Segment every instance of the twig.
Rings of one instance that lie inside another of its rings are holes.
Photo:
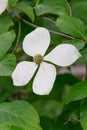
[[[81,40],[77,38],[63,33],[56,31],[50,30],[48,29],[50,33],[51,33],[62,36],[67,38],[71,39],[75,40],[73,39],[79,40]],[[26,20],[21,17],[15,12],[15,14],[20,20],[29,25],[35,28],[40,27],[36,25],[35,24],[31,23],[30,22]]]
[[[12,53],[14,54],[18,46],[20,38],[21,32],[21,21],[19,19],[18,24],[19,28],[18,31],[18,35],[15,47]]]
[[[67,2],[68,7],[69,11],[69,15],[72,16],[72,12],[70,3]]]
[[[76,39],[78,40],[78,39],[69,35],[59,32],[53,31],[54,30],[50,30],[48,31],[54,34],[59,35],[70,39],[74,39],[72,40]]]
[[[48,29],[50,33],[51,33],[65,37],[71,39],[76,40],[74,39],[81,40],[79,39],[66,34],[56,31],[50,30]],[[36,28],[40,26],[38,26],[37,25],[30,23],[31,22],[24,20],[26,19],[21,19],[22,21],[31,26]]]
[[[35,28],[39,27],[38,26],[34,24],[33,24],[26,20],[22,18],[21,19],[22,21],[27,24]]]
[[[65,125],[72,120],[77,121],[75,122],[80,122],[80,120],[76,118],[70,118],[63,124]]]

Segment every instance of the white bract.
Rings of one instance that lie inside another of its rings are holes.
[[[7,8],[8,0],[0,0],[0,14],[2,14],[5,10]]]
[[[45,56],[46,51],[50,44],[50,36],[49,32],[46,28],[38,27],[32,32],[27,35],[26,36],[23,42],[23,49],[25,52],[27,54],[33,57],[34,61],[33,62],[25,61],[19,63],[16,67],[13,73],[12,74],[13,84],[16,86],[22,86],[27,84],[31,79],[36,71],[37,69],[37,72],[34,79],[33,86],[33,92],[40,95],[48,95],[52,89],[53,87],[54,82],[56,77],[56,67],[53,64],[58,65],[61,66],[68,66],[74,63],[81,55],[78,51],[73,45],[67,44],[63,44],[59,45],[53,49],[50,53]],[[48,63],[49,61],[50,63]]]

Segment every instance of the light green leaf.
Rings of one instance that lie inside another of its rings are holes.
[[[32,7],[25,3],[21,2],[16,4],[15,3],[14,7],[20,10],[26,14],[28,16],[33,23],[34,21],[34,17],[35,19],[34,14],[34,12]]]
[[[14,101],[12,102],[7,102],[0,104],[0,128],[1,128],[0,130],[13,130],[12,127],[18,130],[42,130],[40,126],[39,127],[40,120],[39,122],[39,117],[36,111],[35,110],[28,102],[24,101]],[[18,128],[19,126],[19,129]]]
[[[4,33],[0,35],[0,59],[5,55],[10,48],[15,38],[15,34],[14,31],[10,31],[5,33]]]
[[[80,121],[83,128],[83,130],[87,130],[87,102],[83,102],[85,103],[81,104],[80,115]]]
[[[58,26],[59,31],[70,35],[76,37],[80,39],[86,40],[86,27],[82,21],[81,20],[74,17],[68,16],[62,16],[58,18],[56,22],[57,28]]]
[[[2,16],[4,15],[0,16],[0,34],[8,31],[9,27],[13,26],[13,23],[10,17],[8,16]]]
[[[85,42],[80,40],[67,40],[62,43],[70,44],[74,45],[78,50],[80,50],[84,48],[85,44]]]
[[[66,1],[67,0],[38,0],[37,4],[36,5],[35,9],[37,16],[39,16],[45,14],[53,14],[61,16],[62,15],[68,14],[68,7]]]
[[[87,97],[87,81],[83,81],[85,82],[80,82],[72,86],[71,90],[70,91],[67,99],[67,103],[70,103],[68,102],[79,100]]]
[[[12,73],[15,67],[16,63],[16,59],[14,55],[12,54],[7,54],[9,55],[5,55],[3,58],[3,59],[0,60],[0,76],[11,76]]]

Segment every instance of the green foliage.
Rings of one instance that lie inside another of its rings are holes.
[[[15,0],[9,0],[8,2],[8,6],[9,8],[15,5],[18,1],[18,0],[13,1]]]
[[[87,24],[87,16],[86,18],[87,11],[87,7],[86,9],[87,5],[87,0],[82,0],[84,1],[79,0],[75,1],[77,0],[71,0],[71,3],[70,3],[72,7],[72,12],[73,16],[74,16],[81,19],[82,20]],[[80,11],[77,11],[78,10]]]
[[[56,24],[59,30],[64,33],[68,34],[81,39],[86,40],[86,35],[85,37],[86,33],[86,28],[83,22],[82,20],[81,22],[81,20],[74,17],[68,16],[62,16],[57,19]]]
[[[33,8],[30,6],[26,4],[28,3],[21,2],[16,4],[15,3],[14,8],[18,8],[17,9],[22,11],[23,12],[30,18],[33,23],[34,21],[34,15]]]
[[[59,44],[71,44],[75,46],[80,52],[82,56],[78,60],[74,65],[83,64],[86,72],[87,66],[87,0],[28,0],[8,0],[8,4],[6,9],[0,16],[0,130],[59,130],[87,130],[87,72],[80,74],[77,73],[78,67],[76,67],[76,71],[73,75],[72,67],[73,65],[69,67],[65,68],[56,67],[57,73],[56,79],[52,90],[49,95],[45,96],[39,96],[33,93],[32,89],[33,79],[26,86],[18,87],[13,85],[12,77],[11,77],[17,63],[21,61],[32,61],[32,58],[25,54],[22,47],[24,38],[27,34],[31,32],[37,27],[44,27],[48,29],[50,33],[51,40],[50,45],[46,53],[48,53]]]
[[[38,0],[37,5],[36,3],[35,9],[37,16],[39,16],[45,14],[50,14],[61,15],[68,14],[68,9],[67,5],[66,0],[54,0],[56,1],[51,0],[45,1],[47,0]]]
[[[53,100],[47,101],[40,100],[40,101],[34,103],[36,104],[33,104],[38,111],[40,116],[43,116],[48,117],[52,119],[56,119],[62,112],[63,111],[64,103],[60,103],[60,102]]]
[[[69,93],[67,101],[68,103],[72,101],[79,100],[87,97],[87,81],[83,81],[85,82],[81,82],[74,85],[71,89]]]

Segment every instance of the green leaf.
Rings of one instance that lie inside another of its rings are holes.
[[[9,31],[11,32],[7,32],[0,35],[0,59],[5,55],[10,48],[15,38],[15,34],[14,31]]]
[[[61,15],[59,16],[63,15],[68,14],[68,7],[66,1],[67,0],[38,0],[37,4],[36,5],[35,9],[37,16],[39,16],[45,14],[50,14]]]
[[[70,103],[68,102],[79,100],[87,97],[87,81],[83,81],[85,82],[80,82],[72,86],[72,88],[71,88],[67,99],[67,103]]]
[[[12,25],[13,27],[13,23],[10,17],[9,16],[5,16],[1,15],[0,18],[0,34],[8,31],[8,30]]]
[[[5,102],[5,103],[0,104],[0,130],[13,130],[12,127],[17,128],[18,130],[42,130],[41,127],[39,126],[40,121],[39,121],[39,118],[37,113],[34,108],[27,102],[26,101],[13,101],[13,102]],[[18,127],[20,128],[18,129]],[[15,129],[15,130],[17,130]]]
[[[82,20],[87,24],[87,0],[83,0],[82,1],[80,0],[79,0],[75,1],[77,0],[72,0],[70,4],[71,4],[72,10],[72,12],[73,16],[74,16],[81,19]],[[78,12],[78,10],[79,10],[79,11]]]
[[[76,40],[67,40],[62,43],[71,44],[75,46],[78,50],[79,50],[83,49],[85,45],[85,42],[84,41]]]
[[[57,128],[57,123],[59,123],[57,122],[56,124],[56,121],[46,117],[43,117],[43,116],[41,117],[41,126],[42,126],[43,130],[58,130],[58,128]],[[61,130],[59,129],[59,130]],[[60,128],[60,127],[59,127]]]
[[[85,103],[81,104],[80,115],[80,121],[83,128],[83,130],[87,130],[87,102],[83,102]]]
[[[35,18],[33,8],[27,4],[23,2],[21,2],[16,4],[15,3],[14,7],[20,10],[26,14],[30,19],[33,23]]]
[[[86,40],[86,27],[82,21],[81,20],[74,17],[68,16],[62,16],[58,18],[56,22],[57,28],[58,26],[59,31],[70,35],[76,37],[80,39]]]
[[[16,59],[14,55],[12,54],[7,54],[9,55],[5,55],[3,58],[3,59],[0,60],[0,76],[11,76],[12,73],[15,67],[16,63]]]
[[[9,8],[15,5],[18,1],[18,0],[13,1],[15,0],[9,0],[8,2],[8,6]]]

